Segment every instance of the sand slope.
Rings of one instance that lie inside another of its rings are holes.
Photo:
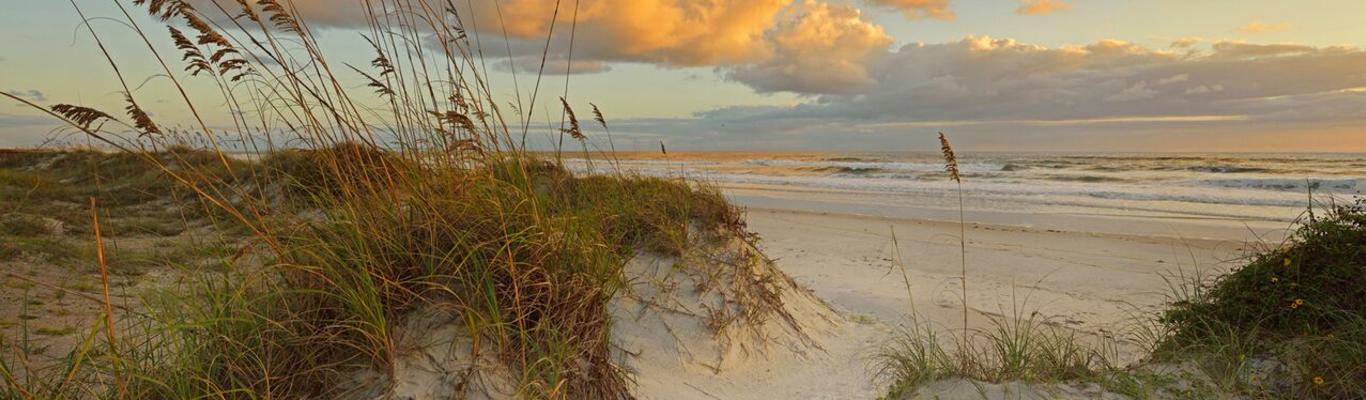
[[[850,322],[785,275],[748,243],[737,240],[718,247],[704,246],[682,258],[641,255],[627,269],[632,282],[630,289],[613,302],[614,336],[621,352],[623,365],[635,374],[638,397],[645,399],[738,399],[870,397],[875,392],[863,373],[862,351],[883,335],[874,327]],[[760,294],[750,285],[758,285]]]

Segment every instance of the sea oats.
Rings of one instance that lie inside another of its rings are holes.
[[[354,70],[356,72],[360,74],[368,80],[366,86],[374,88],[376,93],[382,96],[394,96],[395,92],[386,84],[367,73],[355,67],[348,64],[347,66]]]
[[[941,131],[938,137],[941,144],[941,148],[945,162],[945,171],[949,173],[951,179],[961,183],[959,168],[956,156],[953,149],[945,135]]]
[[[286,10],[277,0],[261,0],[257,3],[262,6],[262,10],[269,14],[269,19],[280,29],[302,35],[303,31],[301,26],[297,20],[291,15]]]
[[[167,26],[175,46],[183,52],[182,60],[188,63],[184,71],[190,72],[191,76],[196,76],[200,73],[206,71],[213,71],[211,62],[204,57],[203,54],[194,43],[187,38],[182,32],[174,27]]]
[[[579,122],[574,111],[567,101],[564,97],[559,97],[569,122],[569,127],[563,131],[575,139],[582,141],[586,140],[586,136],[582,132]]]
[[[599,123],[604,129],[608,128],[607,124],[603,115],[596,104],[590,102],[594,116],[595,121]]]
[[[143,136],[161,133],[157,125],[152,121],[150,117],[134,100],[131,94],[125,93],[125,99],[128,104],[125,109],[127,113],[134,122],[134,127],[141,131],[139,136]]]
[[[118,121],[107,113],[92,108],[65,104],[58,104],[51,107],[52,111],[57,113],[68,119],[83,129],[90,129],[92,124],[102,119]]]

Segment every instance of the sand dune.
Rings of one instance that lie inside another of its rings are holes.
[[[807,398],[812,399],[872,398],[882,393],[868,366],[868,357],[894,327],[906,321],[910,305],[905,285],[894,261],[892,230],[908,271],[916,310],[946,331],[961,329],[959,224],[938,218],[941,210],[917,210],[896,216],[872,216],[849,211],[858,199],[849,195],[810,195],[781,190],[730,187],[727,193],[748,207],[747,218],[750,228],[761,236],[760,246],[779,268],[832,307],[845,321],[833,334],[817,337],[824,351],[800,358],[787,355],[752,360],[742,368],[706,371],[657,364],[640,370],[640,391],[644,398],[719,399]],[[1279,240],[1278,222],[1185,220],[1172,218],[1123,216],[1016,215],[978,211],[968,213],[968,296],[973,330],[985,326],[990,316],[1012,314],[1012,307],[1041,314],[1050,323],[1092,336],[1119,335],[1122,362],[1138,358],[1137,344],[1124,341],[1123,334],[1147,310],[1162,304],[1169,287],[1163,277],[1202,268],[1208,274],[1226,270],[1259,235],[1265,240]],[[840,201],[846,208],[818,206]]]

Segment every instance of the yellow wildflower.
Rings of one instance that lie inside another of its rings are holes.
[[[1288,267],[1292,264],[1292,260],[1291,258],[1287,256],[1288,257],[1284,257],[1283,262],[1283,266]]]
[[[1324,378],[1320,376],[1316,376],[1312,378],[1314,385],[1323,385],[1325,382]]]
[[[1295,309],[1303,305],[1304,301],[1301,299],[1297,299],[1291,304],[1290,308]]]

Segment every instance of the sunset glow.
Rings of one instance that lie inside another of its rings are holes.
[[[536,72],[546,73],[534,114],[542,116],[556,107],[554,97],[567,92],[573,104],[595,102],[624,128],[619,134],[645,143],[665,139],[682,149],[765,149],[771,143],[785,149],[922,149],[923,136],[952,126],[963,146],[992,149],[1121,151],[1366,151],[1366,52],[1361,48],[1366,30],[1355,16],[1366,15],[1366,2],[1341,0],[1308,4],[1278,1],[1137,2],[1094,0],[1034,0],[986,3],[943,0],[728,0],[699,2],[676,0],[586,0],[564,3],[557,14],[555,0],[473,0],[461,16],[490,66],[494,94],[529,103]],[[104,62],[69,3],[35,1],[25,12],[0,15],[0,89],[43,104],[59,101],[119,109],[122,96],[105,71],[91,68]],[[130,63],[139,96],[160,100],[146,107],[164,121],[184,124],[186,112],[170,100],[178,98],[126,26],[96,17],[122,15],[109,2],[79,2],[99,32],[108,36],[113,58]],[[291,3],[310,23],[338,63],[365,64],[368,51],[354,40],[368,29],[360,2],[296,0]],[[0,109],[0,140],[6,145],[33,145],[51,135],[52,122],[18,106]],[[1153,141],[1151,137],[1190,137],[1185,143]],[[214,87],[193,95],[211,97]]]

